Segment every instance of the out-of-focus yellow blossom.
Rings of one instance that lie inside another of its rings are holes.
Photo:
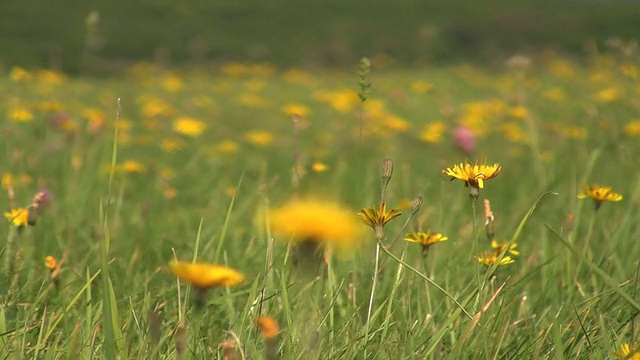
[[[519,143],[528,143],[529,139],[526,133],[522,130],[518,124],[513,123],[509,122],[501,125],[500,130],[505,136],[509,141]]]
[[[169,268],[173,274],[189,284],[199,289],[205,290],[214,287],[233,287],[241,284],[244,280],[244,275],[234,269],[222,265],[218,265],[203,263],[191,263],[176,261],[169,262]]]
[[[99,109],[90,108],[83,111],[83,115],[88,121],[87,128],[88,132],[94,134],[100,131],[105,125],[107,121],[105,112]]]
[[[184,146],[184,142],[182,139],[176,138],[170,138],[166,139],[162,139],[160,146],[164,151],[169,152],[173,152],[179,150]]]
[[[555,102],[560,102],[564,101],[566,97],[565,92],[561,89],[556,87],[550,89],[543,93],[543,95],[545,98]]]
[[[182,79],[178,76],[174,74],[168,74],[163,78],[162,83],[163,88],[167,91],[171,93],[174,93],[179,91],[183,89],[184,85]]]
[[[272,143],[273,139],[273,135],[266,131],[250,131],[244,135],[244,139],[248,142],[260,146],[266,146]]]
[[[433,84],[430,83],[426,81],[420,80],[422,81],[417,81],[411,84],[411,90],[415,92],[420,94],[425,93],[429,91],[433,88]]]
[[[199,120],[193,118],[187,117],[181,117],[176,119],[173,123],[173,127],[174,131],[183,135],[194,137],[200,136],[206,128],[206,124]]]
[[[282,74],[283,80],[289,83],[307,86],[311,85],[315,82],[315,78],[309,74],[299,69],[294,68],[287,71]]]
[[[481,102],[472,102],[464,105],[462,114],[458,121],[460,125],[472,131],[474,134],[479,136],[486,135],[493,126],[496,120],[497,120],[504,115],[506,104],[500,101],[485,101]]]
[[[319,173],[320,172],[324,172],[328,170],[328,169],[327,165],[321,162],[316,162],[312,164],[312,171]]]
[[[385,131],[396,133],[408,131],[411,128],[411,124],[406,120],[398,116],[394,115],[385,115],[382,120],[382,124],[381,124]]]
[[[26,70],[20,67],[15,66],[11,69],[10,73],[10,77],[12,81],[17,82],[29,80],[33,78],[32,74]]]
[[[271,340],[276,338],[279,332],[279,327],[276,321],[272,318],[268,316],[259,316],[256,320],[258,325],[261,336],[266,340]]]
[[[249,71],[249,67],[243,64],[239,63],[231,63],[227,64],[222,67],[222,71],[225,75],[232,76],[239,76],[247,74]]]
[[[265,88],[267,84],[264,80],[253,79],[248,81],[243,84],[246,89],[252,92],[257,92]]]
[[[509,115],[514,118],[519,119],[523,119],[527,117],[528,117],[529,113],[526,107],[522,106],[516,106],[512,108],[511,108],[509,112]]]
[[[151,118],[161,116],[169,117],[176,113],[173,107],[168,104],[163,100],[159,98],[146,96],[141,98],[142,103],[142,107],[141,112],[144,118]]]
[[[628,136],[640,136],[640,120],[636,120],[626,124],[624,127],[624,133]]]
[[[131,121],[122,119],[121,119],[113,121],[114,127],[118,129],[118,131],[127,131],[131,130],[132,126],[133,126]]]
[[[25,107],[17,107],[10,110],[8,116],[11,121],[18,122],[29,122],[34,119],[33,118],[33,114],[30,109],[29,109]]]
[[[565,79],[571,78],[575,76],[575,69],[573,65],[569,62],[564,60],[556,59],[549,64],[549,69],[551,73],[557,77]]]
[[[232,140],[224,140],[214,146],[214,151],[221,154],[230,154],[235,153],[238,149],[238,143]]]
[[[13,176],[9,173],[4,173],[1,178],[0,181],[1,184],[3,189],[6,189],[13,185],[12,182],[12,180]]]
[[[4,215],[7,219],[10,222],[16,227],[25,227],[29,225],[29,210],[24,208],[15,208],[17,209],[12,209],[8,212],[4,212]]]
[[[360,102],[360,100],[356,91],[349,89],[343,89],[345,90],[329,91],[321,91],[314,94],[314,98],[320,101],[328,103],[337,111],[343,113],[347,113],[353,110]]]
[[[309,115],[310,111],[308,107],[300,104],[286,104],[282,109],[283,112],[288,115],[291,116],[298,115],[296,116],[306,117]]]
[[[44,263],[45,267],[51,271],[55,270],[57,267],[58,263],[54,256],[46,256],[44,260]]]
[[[636,65],[632,64],[622,64],[624,65],[620,65],[620,72],[624,75],[632,79],[637,79],[638,77],[638,68]]]
[[[60,84],[65,81],[65,76],[59,72],[48,70],[40,70],[36,72],[36,80],[42,83],[52,85],[56,85]]]
[[[619,99],[621,95],[621,90],[615,87],[610,87],[605,89],[604,89],[596,93],[595,98],[597,102],[602,103],[609,103],[615,101]]]
[[[61,112],[64,108],[64,106],[60,103],[56,101],[43,101],[36,104],[36,108],[41,111],[43,111],[49,113],[57,113]]]
[[[445,123],[442,121],[435,121],[426,125],[423,129],[419,136],[420,140],[424,141],[428,143],[440,143],[443,139],[443,135],[447,128]]]
[[[297,199],[289,202],[271,211],[271,225],[275,235],[282,240],[291,242],[295,244],[314,242],[321,246],[326,246],[341,251],[350,250],[361,238],[361,227],[352,211],[348,210],[336,203],[324,200],[306,199]]]
[[[137,161],[131,160],[127,160],[129,161],[125,161],[122,165],[122,170],[127,173],[142,173],[146,171],[146,167],[141,163]]]

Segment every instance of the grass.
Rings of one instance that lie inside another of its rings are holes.
[[[1,249],[4,275],[0,278],[0,358],[260,358],[274,345],[284,358],[476,358],[480,359],[549,358],[609,358],[624,343],[635,344],[637,337],[639,251],[640,193],[637,93],[637,63],[612,52],[574,61],[551,54],[535,57],[531,66],[490,69],[469,65],[403,70],[377,70],[375,62],[369,77],[372,85],[364,103],[358,99],[358,75],[354,72],[307,72],[264,65],[230,63],[218,72],[165,70],[141,63],[120,76],[108,79],[66,77],[57,73],[14,70],[0,78],[3,143],[1,198],[7,209],[26,206],[41,187],[53,194],[49,206],[39,211],[36,225],[20,229],[7,222],[2,228],[10,240]],[[404,214],[388,222],[377,245],[375,233],[362,222],[358,245],[347,254],[295,264],[297,253],[266,219],[295,194],[339,201],[355,219],[360,208],[378,207],[382,192],[381,163],[392,158],[395,172],[382,198]],[[194,291],[170,274],[166,265],[173,258],[225,264],[244,273],[247,279],[239,287],[212,289],[202,310],[194,307]],[[501,174],[485,183],[475,208],[460,180],[451,182],[441,171],[466,160],[501,164]],[[518,245],[513,264],[485,267],[473,258],[491,249],[484,230],[483,199],[490,199],[497,240]],[[622,202],[606,202],[595,212],[592,199],[576,199],[584,184],[606,184],[624,196]],[[445,234],[450,240],[433,245],[425,258],[419,244],[391,240],[419,228]],[[476,149],[467,153],[456,147],[452,132],[461,125],[475,133]],[[263,314],[278,321],[281,333],[274,339],[262,339],[254,320]],[[51,254],[61,263],[54,281],[42,261]],[[411,203],[419,195],[425,201],[410,221]],[[300,114],[296,137],[290,114]],[[230,350],[219,345],[225,340],[232,340]]]

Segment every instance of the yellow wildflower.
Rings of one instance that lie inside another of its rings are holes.
[[[359,240],[360,227],[353,213],[336,203],[324,200],[306,199],[298,199],[289,202],[271,212],[271,225],[276,236],[296,244],[314,242],[321,246],[330,247],[339,250],[348,250]]]
[[[495,252],[497,256],[507,249],[507,253],[513,255],[513,256],[517,256],[520,254],[518,250],[515,250],[516,246],[517,248],[517,243],[512,243],[509,247],[509,242],[504,242],[501,244],[494,240],[492,240],[491,245]]]
[[[249,142],[256,145],[263,146],[269,145],[273,140],[273,136],[268,132],[264,131],[252,131],[245,134],[244,138]]]
[[[11,209],[10,212],[4,212],[4,216],[15,226],[20,228],[21,227],[25,227],[29,225],[29,210],[24,208],[17,208],[15,209]]]
[[[583,199],[589,197],[593,198],[595,202],[595,206],[596,210],[600,207],[601,203],[605,201],[617,202],[622,200],[623,196],[615,192],[613,192],[611,187],[605,187],[594,184],[590,186],[584,185],[583,187],[585,192],[580,194],[577,196],[579,199]]]
[[[422,245],[423,256],[426,256],[430,247],[434,244],[440,242],[447,241],[449,238],[440,233],[431,233],[431,229],[425,233],[421,231],[413,233],[406,234],[404,238],[405,241],[417,243]]]
[[[270,340],[276,338],[279,332],[279,328],[278,324],[275,319],[268,316],[259,316],[256,320],[262,337],[266,340]]]
[[[146,171],[146,167],[141,163],[133,160],[129,160],[124,162],[122,166],[122,170],[127,173],[142,173]]]
[[[400,216],[401,212],[397,209],[392,209],[387,213],[386,207],[386,203],[382,202],[377,210],[375,207],[367,208],[362,209],[358,214],[364,222],[367,225],[374,229],[378,238],[381,239],[383,235],[383,229],[386,223],[387,223],[394,218]]]
[[[180,91],[184,86],[182,79],[178,76],[174,74],[169,74],[164,77],[164,78],[162,82],[163,88],[169,92],[174,93]]]
[[[466,162],[444,170],[443,173],[448,176],[451,176],[451,180],[458,179],[464,181],[465,187],[469,187],[471,192],[471,197],[477,197],[480,189],[484,187],[484,181],[494,178],[501,172],[501,166],[497,163],[493,165],[471,165]]]
[[[28,108],[24,107],[18,107],[13,109],[9,112],[9,116],[8,116],[11,121],[18,122],[30,122],[33,118],[33,113]]]
[[[11,69],[10,73],[10,77],[12,81],[16,82],[33,79],[33,75],[26,70],[22,68],[15,66]]]
[[[626,124],[624,128],[624,133],[628,136],[640,136],[640,120],[636,120]]]
[[[319,172],[323,172],[327,170],[328,170],[328,166],[325,164],[321,162],[316,162],[311,166],[312,171],[319,173]]]
[[[202,121],[187,117],[181,117],[173,121],[173,128],[176,132],[187,136],[196,137],[200,135],[206,128],[206,124]]]
[[[497,263],[497,266],[502,266],[510,264],[516,261],[510,256],[505,256],[499,260],[499,255],[494,252],[483,252],[481,256],[477,256],[476,259],[479,263],[483,264],[488,267],[489,267]]]
[[[430,83],[426,81],[417,81],[410,85],[412,86],[411,87],[412,91],[422,94],[427,92],[433,88],[433,84]]]
[[[631,345],[627,343],[623,343],[618,351],[614,352],[613,351],[613,355],[620,359],[631,360],[640,360],[640,351],[635,347],[629,346]]]
[[[55,270],[58,264],[57,260],[52,256],[46,256],[44,260],[45,267],[51,271]]]
[[[174,275],[196,288],[204,290],[215,287],[235,287],[244,281],[244,275],[237,271],[226,266],[203,263],[191,263],[172,260],[169,264],[169,268]]]
[[[442,121],[437,121],[427,124],[424,129],[420,135],[420,140],[429,143],[440,143],[443,139],[443,135],[446,129],[446,124]]]
[[[612,87],[609,87],[598,92],[595,96],[596,100],[600,103],[609,103],[614,101],[618,99],[621,95],[621,93],[620,89]]]
[[[296,116],[306,117],[309,115],[310,111],[308,107],[300,104],[288,104],[282,108],[282,110],[286,115],[291,116],[298,115]]]

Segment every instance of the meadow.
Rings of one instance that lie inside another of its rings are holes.
[[[640,248],[640,92],[637,54],[612,50],[592,53],[578,61],[547,51],[534,58],[516,57],[492,68],[463,63],[446,66],[397,69],[376,58],[345,71],[281,68],[265,63],[231,63],[212,69],[167,69],[143,62],[112,78],[71,77],[58,72],[12,68],[0,76],[2,149],[0,170],[5,217],[0,284],[0,357],[7,359],[280,358],[289,359],[602,359],[631,357],[638,335]],[[194,261],[227,267],[188,267]],[[453,169],[468,162],[471,169]]]

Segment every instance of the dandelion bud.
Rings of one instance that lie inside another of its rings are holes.
[[[485,225],[487,237],[490,241],[494,239],[495,235],[495,227],[494,222],[495,218],[493,213],[491,210],[490,206],[490,202],[487,198],[484,201]]]
[[[415,215],[419,210],[421,207],[423,203],[423,199],[421,196],[417,196],[413,201],[410,212],[411,216]]]
[[[57,265],[57,260],[52,256],[47,256],[44,261],[45,263],[45,267],[51,271],[53,271],[56,269]]]
[[[383,184],[388,184],[390,181],[392,177],[393,173],[393,160],[389,158],[388,158],[383,161],[382,168],[382,176]]]

